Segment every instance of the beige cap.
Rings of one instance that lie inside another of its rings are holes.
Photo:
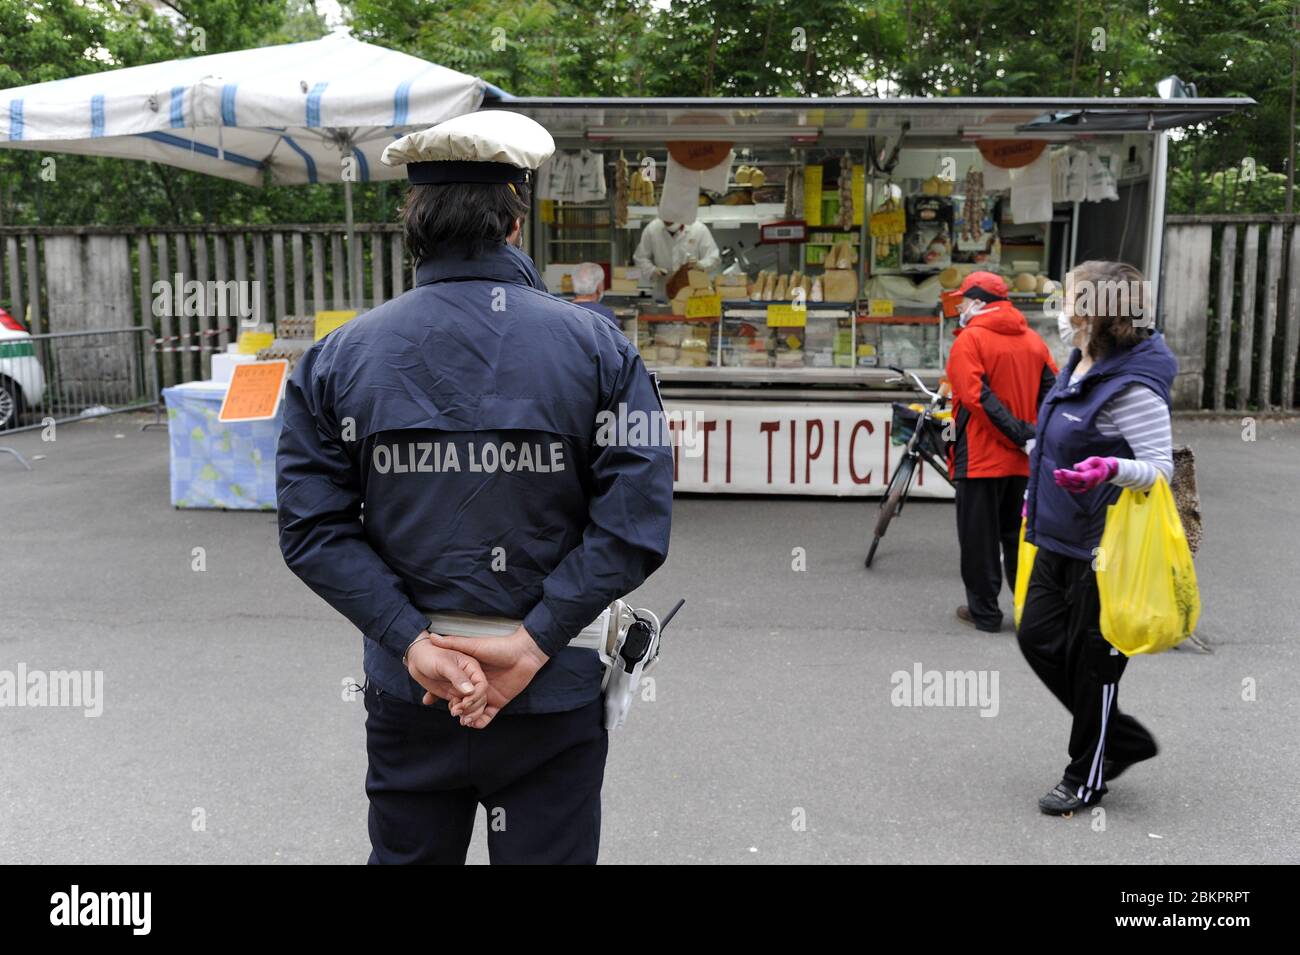
[[[525,182],[529,173],[554,154],[555,146],[552,136],[542,125],[522,114],[504,110],[484,110],[454,118],[422,131],[409,134],[388,145],[381,156],[386,165],[408,165],[408,177],[412,183]]]

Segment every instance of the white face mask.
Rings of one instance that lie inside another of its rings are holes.
[[[1071,317],[1063,310],[1057,314],[1058,332],[1062,343],[1068,347],[1074,347],[1076,334],[1076,330],[1072,324]]]
[[[959,307],[959,326],[964,327],[968,324],[970,320],[982,311],[982,306],[978,300],[972,299],[963,299],[962,303]]]

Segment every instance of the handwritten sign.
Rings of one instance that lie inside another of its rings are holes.
[[[767,327],[772,328],[801,328],[807,326],[807,307],[801,304],[768,304],[767,309]]]
[[[697,295],[689,297],[686,301],[686,317],[691,318],[711,317],[721,315],[721,295]]]
[[[231,380],[218,416],[219,421],[226,422],[268,420],[275,417],[281,400],[288,371],[288,362],[282,359],[247,363],[235,366]]]
[[[240,333],[237,342],[238,353],[248,355],[255,354],[263,348],[268,348],[274,343],[274,334],[267,332],[259,332],[245,331]]]
[[[314,340],[319,341],[327,335],[356,317],[358,312],[354,310],[328,310],[315,312]]]

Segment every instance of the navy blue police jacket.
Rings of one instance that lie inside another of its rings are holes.
[[[439,257],[418,263],[415,288],[346,324],[306,351],[286,386],[277,468],[279,542],[288,567],[364,634],[364,670],[371,683],[401,699],[419,702],[424,694],[400,659],[427,624],[429,612],[458,612],[518,618],[550,659],[503,713],[543,713],[573,709],[599,698],[602,667],[594,650],[566,646],[612,600],[632,591],[665,561],[669,544],[674,457],[661,428],[599,427],[600,422],[663,420],[658,391],[635,349],[615,324],[592,311],[549,295],[529,257],[504,244],[477,258]]]

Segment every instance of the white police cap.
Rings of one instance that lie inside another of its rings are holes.
[[[543,126],[523,114],[504,110],[485,110],[459,116],[424,130],[406,135],[386,147],[381,158],[386,165],[407,165],[408,180],[416,184],[451,183],[522,183],[528,181],[529,174],[549,158],[555,150],[554,139]]]

